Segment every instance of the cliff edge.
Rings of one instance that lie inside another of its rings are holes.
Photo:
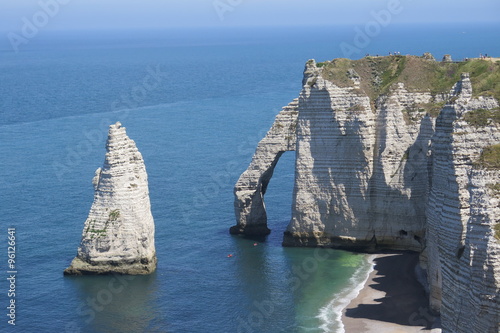
[[[153,272],[156,268],[157,261],[154,242],[154,221],[151,213],[147,175],[143,159],[134,142],[127,135],[124,127],[119,122],[110,126],[106,147],[106,158],[102,168],[97,169],[93,182],[95,191],[93,203],[83,229],[81,242],[76,256],[69,267],[64,271],[64,275],[103,274],[117,273],[122,274],[148,274]]]
[[[500,63],[477,59],[460,62],[437,62],[425,54],[423,57],[411,56],[368,57],[359,60],[339,59],[321,63],[310,60],[305,67],[303,85],[298,100],[293,102],[293,118],[285,118],[285,109],[280,113],[267,136],[260,142],[249,169],[242,174],[235,187],[235,207],[237,225],[231,228],[232,233],[268,234],[264,197],[273,169],[282,153],[288,150],[296,150],[292,216],[284,235],[283,246],[320,246],[372,252],[382,250],[409,250],[421,253],[421,265],[427,270],[431,307],[442,314],[443,332],[498,332],[500,319],[500,213],[499,209],[500,163]]]

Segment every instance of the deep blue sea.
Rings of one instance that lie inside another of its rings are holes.
[[[235,222],[232,191],[237,178],[247,167],[258,142],[266,133],[280,109],[300,94],[303,65],[310,58],[322,61],[344,56],[339,46],[343,42],[352,44],[355,34],[352,26],[326,27],[203,29],[153,31],[77,32],[41,32],[15,53],[4,37],[0,45],[0,235],[2,246],[0,252],[0,332],[242,332],[247,333],[308,332],[343,332],[337,316],[371,268],[369,256],[347,252],[281,247],[282,234],[290,218],[294,172],[294,154],[288,151],[280,160],[266,195],[266,202],[272,234],[265,239],[253,240],[229,235],[228,230]],[[148,173],[152,210],[156,226],[157,271],[149,276],[127,277],[106,276],[64,277],[62,273],[76,254],[83,226],[93,199],[92,179],[95,169],[103,165],[108,125],[120,120],[143,155]],[[352,57],[393,52],[421,55],[429,50],[439,59],[449,52],[456,60],[484,53],[500,57],[500,24],[476,25],[386,26]],[[7,233],[9,226],[16,231],[16,327],[8,325],[8,298]]]

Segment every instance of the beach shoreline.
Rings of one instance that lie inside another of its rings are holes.
[[[405,253],[377,254],[373,260],[374,269],[370,274],[363,287],[359,293],[342,312],[342,321],[346,333],[375,333],[382,332],[386,333],[407,332],[440,332],[440,329],[431,329],[437,325],[439,319],[434,316],[430,310],[428,303],[428,297],[424,288],[417,279],[416,268],[418,264],[418,253],[403,252]]]

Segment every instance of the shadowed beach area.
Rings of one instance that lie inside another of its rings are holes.
[[[367,281],[357,297],[351,301],[344,311],[342,320],[347,333],[354,332],[382,332],[386,333],[405,332],[441,332],[439,328],[433,329],[431,327],[439,327],[438,319],[431,313],[428,303],[428,298],[424,289],[417,279],[416,268],[418,264],[418,253],[399,253],[397,254],[380,254],[374,261],[375,266]]]

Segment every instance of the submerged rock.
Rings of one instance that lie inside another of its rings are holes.
[[[104,166],[96,171],[93,181],[95,191],[94,200],[87,219],[84,224],[81,242],[76,256],[69,267],[64,271],[64,275],[101,274],[117,273],[122,274],[148,274],[155,271],[157,262],[155,250],[154,237],[155,230],[153,217],[151,213],[147,175],[143,159],[134,142],[127,135],[124,127],[118,122],[110,127],[106,147],[106,154]]]

